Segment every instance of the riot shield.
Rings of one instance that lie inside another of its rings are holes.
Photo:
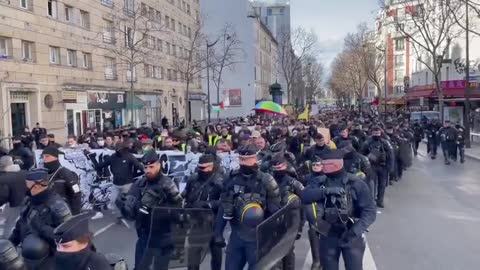
[[[168,263],[169,269],[200,265],[204,259],[208,251],[210,242],[213,235],[214,215],[212,211],[208,209],[189,209],[177,208],[159,207],[150,210],[150,232],[145,253],[144,253],[140,269],[162,269]],[[173,249],[164,247],[164,244],[169,242],[173,245]]]
[[[413,151],[410,142],[405,140],[406,141],[400,141],[399,146],[399,157],[402,162],[404,167],[407,168],[411,166],[412,165],[413,157]]]
[[[257,226],[257,259],[256,270],[265,270],[270,269],[282,259],[293,247],[301,221],[300,210],[299,203],[291,202],[286,205],[274,214]]]

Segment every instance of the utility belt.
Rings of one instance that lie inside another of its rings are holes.
[[[329,209],[325,209],[324,216],[322,217],[318,216],[313,224],[310,226],[321,235],[324,236],[341,236],[345,232],[352,228],[354,224],[359,220],[354,218],[347,214],[341,214],[342,220],[339,219],[336,213],[337,210],[335,208],[331,209],[336,212],[334,213],[329,211]]]

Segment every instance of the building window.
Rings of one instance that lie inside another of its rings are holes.
[[[24,9],[29,9],[29,0],[20,0],[20,7]]]
[[[126,47],[130,47],[133,46],[133,35],[132,28],[125,26],[125,32],[124,30],[125,36],[125,45]]]
[[[115,60],[114,58],[106,57],[105,58],[105,71],[104,69],[105,74],[105,78],[108,79],[112,80],[116,79],[117,75],[116,74],[116,65]]]
[[[166,15],[165,16],[165,20],[166,28],[169,29],[170,27],[170,17]]]
[[[183,27],[182,29],[182,23],[180,22],[178,22],[178,31],[180,34],[184,34],[182,32]]]
[[[124,0],[124,12],[128,14],[132,14],[134,11],[134,0]]]
[[[103,39],[104,42],[109,43],[114,43],[114,31],[113,33],[114,27],[113,22],[108,20],[104,20]]]
[[[188,5],[187,3],[187,14],[191,15],[189,14],[191,14],[191,9],[189,8],[191,8],[189,3]]]
[[[9,54],[8,48],[9,50],[8,44],[9,38],[3,37],[0,36],[0,59],[4,59],[8,58]]]
[[[77,65],[77,56],[76,51],[72,50],[67,50],[67,63],[69,66],[76,67]]]
[[[160,39],[158,39],[157,42],[157,48],[156,46],[157,50],[158,50],[162,52],[163,52],[163,41]]]
[[[154,68],[154,77],[158,79],[161,79],[162,78],[161,69],[160,67],[156,66]]]
[[[92,68],[91,63],[91,54],[89,53],[82,52],[82,68],[86,69],[90,69]]]
[[[146,16],[147,14],[147,7],[145,3],[141,3],[141,10],[140,8],[141,14],[142,16]]]
[[[127,81],[131,82],[132,81],[136,81],[136,68],[131,64],[130,63],[127,67]]]
[[[176,28],[175,21],[172,17],[171,19],[171,28],[172,26],[171,30],[176,31]]]
[[[191,28],[188,28],[188,37],[191,38]]]
[[[56,47],[50,47],[50,63],[55,64],[60,64],[60,48]]]
[[[167,69],[167,80],[169,80],[170,82],[171,78],[171,70],[169,69]]]
[[[273,12],[272,8],[267,8],[267,16],[272,16],[273,13],[272,10]]]
[[[89,18],[89,13],[85,11],[81,10],[80,11],[80,25],[83,27],[88,29],[90,27]]]
[[[404,55],[402,54],[398,55],[395,55],[395,66],[400,67],[405,65],[404,59]]]
[[[70,6],[65,5],[65,19],[68,23],[69,22],[74,18],[72,18],[73,12],[73,8]]]
[[[57,1],[55,0],[48,0],[47,8],[48,12],[48,16],[52,17],[53,18],[57,18]]]
[[[101,0],[101,4],[106,5],[104,6],[112,7],[113,5],[113,0]]]
[[[148,78],[152,77],[152,69],[151,71],[152,66],[145,64],[144,65],[145,77]]]
[[[402,83],[403,85],[404,75],[404,71],[403,69],[401,70],[395,70],[395,83],[398,83],[396,84]]]
[[[177,55],[176,45],[172,45],[172,55],[175,56]]]
[[[395,47],[396,51],[403,51],[405,48],[405,39],[401,38],[402,39],[395,39]]]
[[[166,42],[166,52],[169,56],[171,54],[170,49],[170,43],[168,42]]]
[[[32,42],[26,41],[22,41],[22,57],[24,61],[33,61],[33,48],[34,44]]]
[[[160,24],[161,24],[162,18],[161,12],[160,11],[156,11],[156,21]]]

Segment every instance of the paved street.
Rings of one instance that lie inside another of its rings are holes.
[[[435,161],[427,157],[423,147],[413,167],[408,170],[401,182],[396,184],[388,189],[386,201],[387,208],[379,212],[376,223],[372,226],[367,237],[371,254],[366,254],[365,263],[365,270],[383,269],[396,270],[433,270],[476,269],[478,265],[478,259],[480,236],[478,229],[480,222],[480,185],[478,176],[480,172],[479,162],[469,158],[465,164],[456,163],[448,167],[444,165],[441,155]],[[95,240],[96,245],[100,251],[106,253],[110,252],[120,254],[132,265],[136,238],[133,228],[128,229],[124,226],[114,224],[114,218],[110,215],[106,215],[103,219],[92,221],[92,227],[98,234]],[[297,262],[296,269],[309,269],[310,260],[308,240],[305,235],[296,245]],[[208,257],[201,269],[209,269]]]

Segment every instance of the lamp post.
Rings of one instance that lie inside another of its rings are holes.
[[[465,119],[464,124],[466,132],[465,145],[467,148],[471,148],[470,133],[470,97],[470,81],[469,70],[470,68],[469,49],[469,5],[468,1],[465,1],[466,19],[466,54],[465,77],[466,82],[465,97]]]
[[[220,38],[219,37],[216,41],[210,44],[209,44],[207,39],[206,41],[206,60],[207,78],[207,94],[208,112],[208,123],[210,123],[211,119],[211,109],[210,90],[210,79],[209,68],[210,70],[209,63],[209,49],[217,44]]]

